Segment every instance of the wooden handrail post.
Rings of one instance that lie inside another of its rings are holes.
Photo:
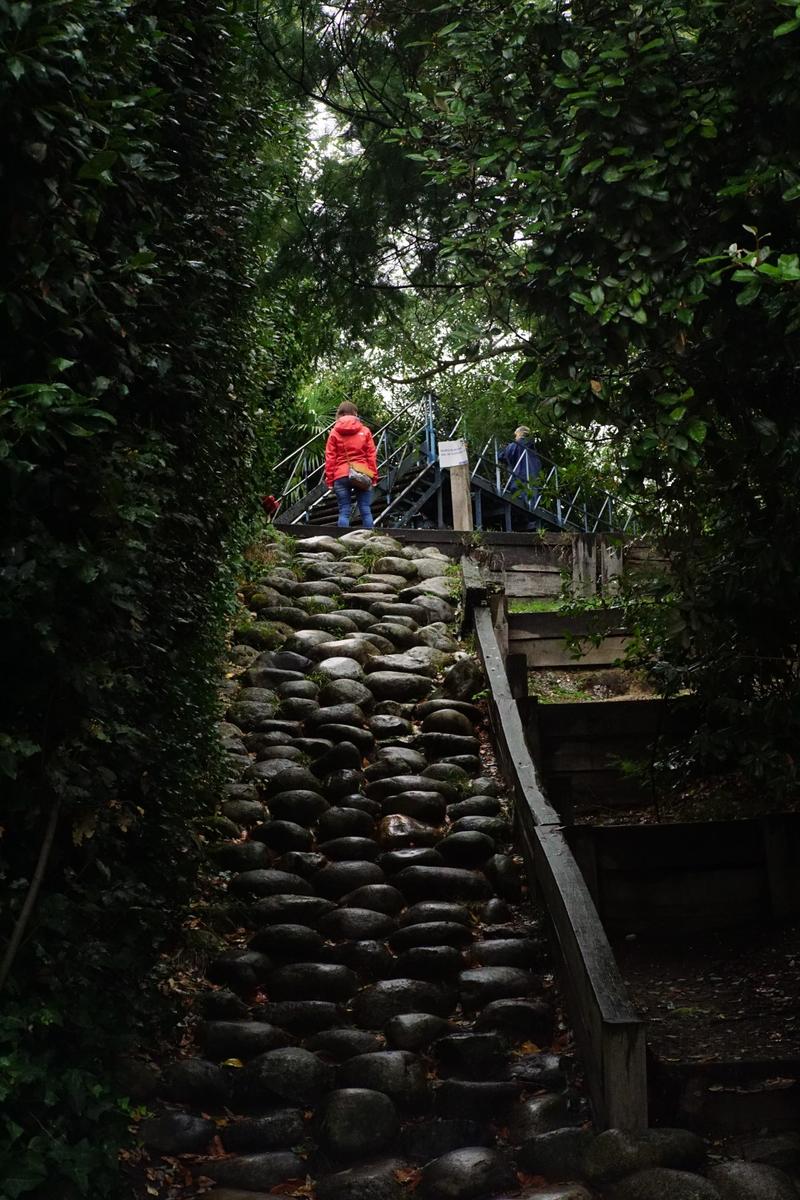
[[[453,528],[457,530],[472,531],[474,527],[470,485],[471,481],[469,464],[450,467],[450,480],[453,514]]]
[[[439,443],[439,463],[442,468],[449,470],[454,530],[465,531],[472,531],[474,527],[471,494],[471,478],[466,443],[462,438],[452,441],[443,441]]]

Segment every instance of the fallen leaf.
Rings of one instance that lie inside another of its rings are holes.
[[[528,1174],[524,1172],[518,1171],[515,1174],[521,1186],[526,1187],[542,1187],[546,1186],[547,1182],[546,1178],[541,1175]]]
[[[542,1053],[539,1045],[531,1041],[525,1041],[520,1045],[515,1053],[519,1055],[536,1054]]]
[[[422,1177],[422,1170],[415,1168],[398,1168],[392,1173],[397,1181],[412,1190],[416,1189],[420,1184]]]
[[[305,1180],[299,1178],[295,1179],[290,1179],[276,1185],[270,1189],[270,1194],[299,1197],[309,1197],[313,1196],[313,1188],[310,1177],[306,1177]]]

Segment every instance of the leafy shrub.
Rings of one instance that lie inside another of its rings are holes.
[[[278,452],[277,435],[268,422],[257,445],[253,416],[291,371],[272,339],[274,308],[256,286],[264,257],[254,250],[255,219],[267,220],[277,175],[296,148],[295,111],[269,88],[254,93],[245,0],[141,0],[42,0],[0,4],[0,161],[4,175],[0,209],[6,244],[0,267],[0,509],[0,654],[4,684],[0,705],[0,773],[3,777],[2,938],[9,941],[22,911],[43,845],[43,886],[9,966],[0,1048],[4,1094],[0,1141],[0,1195],[102,1197],[120,1193],[113,1160],[130,1118],[112,1083],[115,1064],[157,1009],[158,955],[169,942],[193,877],[199,849],[191,823],[208,806],[219,781],[213,724],[218,714],[215,673],[233,590],[230,563],[252,522],[255,455]]]

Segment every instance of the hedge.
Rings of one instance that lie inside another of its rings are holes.
[[[245,0],[0,0],[0,220],[7,242],[0,264],[0,678],[0,775],[4,799],[0,856],[5,992],[0,1028],[0,1196],[117,1196],[116,1151],[128,1135],[130,1110],[113,1083],[116,1065],[156,1011],[158,961],[181,914],[199,858],[192,825],[218,784],[213,726],[218,715],[215,676],[230,594],[230,565],[253,512],[254,414],[281,363],[281,348],[269,342],[268,300],[256,288],[264,254],[254,244],[254,218],[262,219],[285,143],[290,149],[293,112],[270,87],[255,89]]]

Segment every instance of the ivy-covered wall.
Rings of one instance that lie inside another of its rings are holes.
[[[129,1122],[109,1083],[116,1063],[152,1008],[158,955],[171,934],[197,860],[191,822],[214,789],[215,669],[230,590],[226,566],[255,510],[252,465],[256,451],[252,413],[274,402],[282,348],[270,341],[269,301],[258,292],[254,226],[274,199],[276,174],[296,147],[297,113],[267,84],[255,88],[247,0],[0,0],[0,224],[6,240],[0,266],[0,775],[0,938],[6,950],[0,1044],[0,1192],[4,1196],[119,1196],[113,1158]]]

